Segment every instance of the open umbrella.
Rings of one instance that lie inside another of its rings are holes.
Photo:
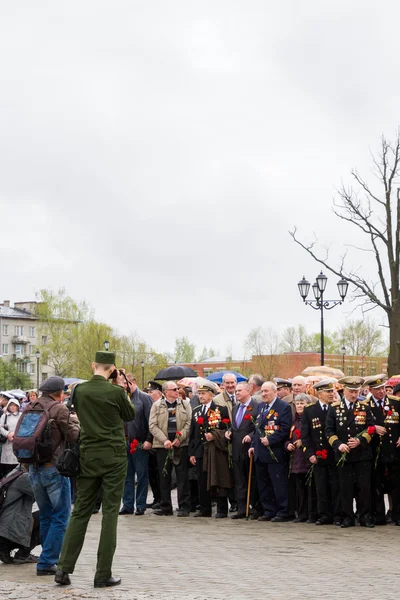
[[[344,374],[340,369],[326,366],[316,366],[314,367],[308,367],[302,371],[301,375],[306,377],[308,376],[323,375],[328,378],[340,379],[346,376]]]
[[[215,372],[209,375],[206,379],[215,383],[222,383],[223,375],[228,373],[232,374],[236,376],[237,382],[240,382],[247,381],[247,378],[241,374],[234,371],[226,370],[221,371]]]
[[[154,377],[155,380],[177,380],[181,379],[185,377],[196,377],[197,373],[192,369],[188,367],[178,365],[174,365],[161,370]]]
[[[389,385],[393,386],[393,387],[399,383],[400,383],[400,375],[395,375],[391,377],[390,378],[389,380],[385,382],[385,385]]]

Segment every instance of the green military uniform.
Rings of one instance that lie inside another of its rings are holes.
[[[110,578],[112,561],[116,546],[116,530],[127,467],[126,443],[123,425],[123,421],[131,421],[135,415],[134,408],[123,389],[108,382],[103,376],[94,375],[89,381],[77,385],[74,396],[74,405],[81,425],[80,440],[81,457],[80,464],[80,473],[77,478],[77,495],[73,513],[66,532],[58,565],[58,569],[72,574],[84,541],[85,533],[101,487],[103,491],[102,500],[102,524],[95,580],[105,580]],[[110,365],[115,364],[115,355],[110,352],[97,352],[95,362]]]

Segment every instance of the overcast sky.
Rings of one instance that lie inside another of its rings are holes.
[[[182,0],[71,0],[64,2],[22,0],[15,2],[0,1],[0,140],[1,268],[2,298],[13,301],[33,300],[38,289],[65,287],[70,296],[90,302],[97,317],[125,333],[135,331],[159,351],[172,350],[175,337],[185,335],[199,347],[214,345],[223,355],[229,346],[240,357],[246,335],[254,326],[272,327],[278,331],[301,322],[312,331],[319,331],[318,314],[301,303],[296,284],[303,274],[312,282],[320,267],[290,239],[288,232],[296,224],[304,240],[315,232],[322,245],[331,244],[332,257],[337,256],[354,233],[332,216],[331,203],[337,186],[350,180],[349,171],[354,166],[372,180],[370,151],[377,149],[382,132],[392,138],[400,121],[399,34],[399,2],[296,0],[292,1]],[[326,315],[326,329],[333,329],[348,317],[349,303]],[[335,275],[328,280],[327,296],[337,298]],[[366,254],[356,260],[368,265]]]

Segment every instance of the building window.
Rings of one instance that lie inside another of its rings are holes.
[[[46,335],[42,335],[42,345],[47,345],[47,337]]]
[[[10,326],[6,325],[3,325],[3,330],[2,328],[3,335],[7,336],[8,334],[8,327]]]
[[[28,373],[31,374],[35,374],[35,367],[34,363],[29,363],[28,366]]]
[[[44,372],[42,372],[42,381],[46,380],[48,377],[48,373]]]
[[[7,355],[9,352],[9,345],[7,344],[3,344],[2,347],[2,353],[3,355]]]
[[[35,353],[35,346],[32,344],[30,344],[29,347],[29,354],[32,355]]]
[[[347,370],[347,374],[348,376],[352,376],[353,374],[353,367],[348,367]]]
[[[34,326],[30,326],[29,329],[29,337],[35,337],[35,328]]]
[[[211,368],[203,368],[204,377],[208,377],[213,371],[213,369]]]
[[[15,326],[15,335],[18,336],[22,336],[23,334],[23,326]]]
[[[18,362],[17,365],[17,371],[20,373],[27,373],[27,363],[23,362]]]
[[[23,356],[24,354],[24,346],[21,344],[15,344],[15,354],[19,356]]]

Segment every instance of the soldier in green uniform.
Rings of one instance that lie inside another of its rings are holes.
[[[99,587],[118,585],[122,579],[112,577],[111,567],[116,545],[116,533],[118,516],[127,468],[126,444],[124,432],[123,421],[131,421],[135,415],[134,407],[129,400],[125,391],[119,385],[112,385],[108,380],[115,369],[115,354],[111,352],[97,352],[92,368],[95,373],[90,380],[76,386],[73,402],[81,425],[80,440],[80,473],[77,478],[77,495],[73,513],[65,535],[55,580],[59,585],[70,585],[69,573],[73,572],[83,544],[88,523],[92,514],[100,488],[103,488],[102,507],[102,524],[94,586]]]

